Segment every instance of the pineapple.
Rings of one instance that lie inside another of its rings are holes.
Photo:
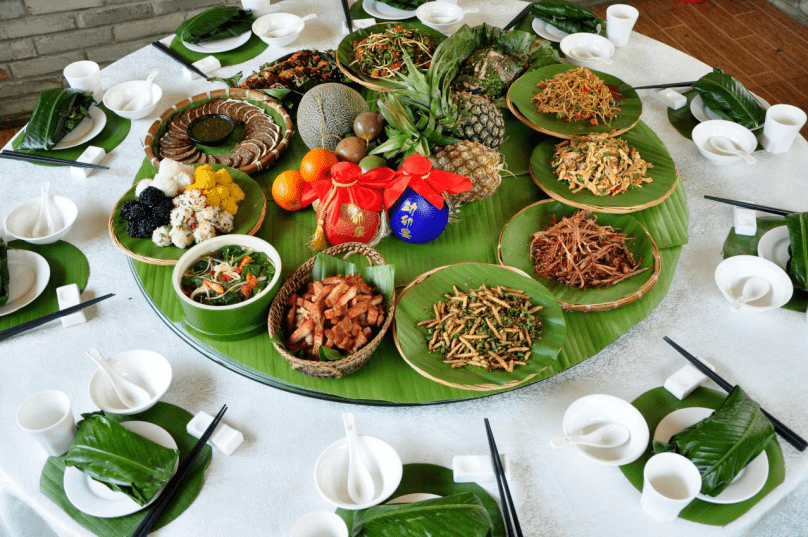
[[[452,94],[461,112],[458,138],[479,142],[491,148],[497,149],[503,141],[505,132],[504,119],[501,112],[486,94],[475,94],[465,91],[457,91]]]
[[[431,160],[436,169],[452,172],[469,178],[472,183],[472,190],[453,195],[448,195],[449,201],[456,205],[489,197],[494,194],[501,182],[500,171],[502,167],[502,155],[496,151],[479,142],[465,140],[451,145],[438,147],[434,149]]]

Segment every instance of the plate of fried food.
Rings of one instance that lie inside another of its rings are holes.
[[[518,211],[504,227],[499,237],[498,258],[500,263],[523,270],[543,285],[555,296],[562,308],[574,311],[609,311],[641,299],[657,283],[661,267],[661,258],[654,239],[641,223],[629,215],[594,213],[568,206],[553,200],[543,200]]]
[[[530,158],[530,173],[535,184],[551,197],[568,205],[589,210],[610,213],[628,213],[648,208],[660,203],[673,193],[678,183],[678,171],[669,153],[657,135],[640,121],[633,129],[616,137],[610,137],[603,133],[563,140],[548,139],[540,143],[533,151]]]
[[[550,291],[540,283],[514,267],[475,263],[461,263],[437,268],[418,277],[401,292],[396,308],[393,337],[398,350],[406,362],[424,377],[453,388],[482,392],[502,390],[550,377],[563,369],[557,356],[564,342],[566,327],[563,311]]]
[[[516,80],[509,89],[507,96],[507,105],[518,119],[535,130],[561,138],[567,138],[595,133],[607,133],[612,137],[632,128],[639,120],[642,110],[642,102],[635,90],[620,79],[602,72],[572,65],[560,65],[556,64],[529,71]]]

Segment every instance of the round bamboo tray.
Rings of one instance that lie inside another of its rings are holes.
[[[389,328],[393,320],[396,300],[394,289],[386,313],[386,318],[381,328],[374,338],[359,350],[339,360],[327,361],[316,361],[297,357],[288,352],[283,345],[273,343],[275,348],[294,370],[309,376],[319,378],[340,378],[356,371],[368,362]],[[283,334],[282,324],[285,316],[286,307],[290,296],[312,281],[312,271],[316,257],[312,257],[302,265],[284,282],[273,301],[269,311],[268,330],[270,337]],[[323,250],[323,254],[335,256],[345,254],[345,258],[352,254],[362,254],[371,264],[382,265],[387,263],[377,251],[365,244],[353,242],[336,245]]]

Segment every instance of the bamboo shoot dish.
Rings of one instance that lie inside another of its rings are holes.
[[[374,33],[353,44],[355,60],[350,64],[367,76],[384,79],[393,77],[398,72],[407,74],[407,67],[405,61],[405,54],[409,57],[415,67],[422,70],[428,69],[434,52],[438,44],[433,37],[414,28],[405,28],[399,24],[380,33]]]
[[[616,103],[618,97],[603,80],[584,67],[580,67],[559,73],[549,79],[538,83],[538,87],[541,91],[531,99],[537,106],[540,113],[553,114],[565,121],[587,120],[591,125],[596,126],[600,123],[608,125],[620,110]]]

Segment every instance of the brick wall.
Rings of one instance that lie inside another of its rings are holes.
[[[74,61],[86,59],[95,61],[103,67],[144,46],[173,32],[176,27],[190,17],[214,5],[240,5],[240,0],[0,0],[0,124],[27,120],[41,90],[67,85],[61,72],[64,67]]]

